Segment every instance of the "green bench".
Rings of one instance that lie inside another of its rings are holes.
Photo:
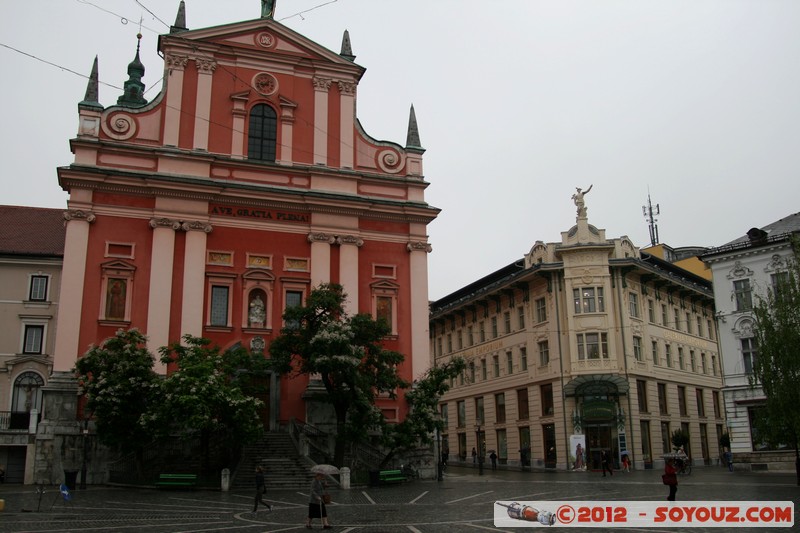
[[[398,483],[406,481],[406,477],[401,470],[384,470],[379,472],[379,481],[381,484],[388,483]]]
[[[161,473],[156,484],[157,487],[195,487],[197,480],[197,474],[169,474]]]

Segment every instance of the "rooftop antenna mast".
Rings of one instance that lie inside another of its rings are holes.
[[[660,209],[659,204],[653,205],[651,201],[649,190],[648,191],[648,200],[647,205],[643,206],[643,214],[649,226],[651,246],[655,246],[659,242],[657,222],[656,216],[660,214]]]

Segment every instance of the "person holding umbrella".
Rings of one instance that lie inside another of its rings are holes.
[[[625,472],[630,472],[631,461],[630,460],[629,453],[628,451],[625,451],[621,452],[622,457],[621,462],[622,460],[622,471]]]
[[[327,516],[326,501],[330,501],[325,485],[324,480],[326,474],[339,473],[338,468],[331,465],[316,465],[310,469],[314,476],[311,485],[309,500],[308,518],[305,525],[306,529],[312,529],[312,520],[315,518],[320,518],[323,525],[323,529],[332,529]]]

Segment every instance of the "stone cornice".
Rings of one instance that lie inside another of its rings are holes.
[[[205,188],[205,190],[176,189],[171,187],[158,187],[158,181],[151,178],[144,187],[137,184],[109,183],[101,179],[78,177],[65,177],[61,175],[59,183],[66,188],[78,188],[115,194],[127,194],[146,197],[154,196],[187,199],[247,206],[292,210],[299,210],[315,213],[355,216],[373,220],[395,221],[426,224],[435,219],[440,210],[423,203],[409,203],[383,199],[343,196],[332,193],[290,189],[278,187],[228,183],[224,188],[228,195],[221,195],[224,186],[211,181],[191,178],[161,178],[166,185],[174,185],[177,181]],[[258,198],[257,193],[268,195],[292,196],[297,198],[297,202]],[[94,168],[89,171],[93,174],[113,174],[107,170]],[[116,170],[112,173],[116,176],[128,175],[128,172]],[[235,191],[241,191],[242,196],[233,196],[229,194]],[[132,173],[133,179],[140,179],[139,173]],[[338,201],[343,203],[336,205],[332,203]]]

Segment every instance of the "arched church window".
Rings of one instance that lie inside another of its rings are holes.
[[[265,104],[257,104],[251,110],[249,116],[248,143],[248,158],[261,161],[274,162],[276,158],[277,130],[277,116],[275,110],[271,107]]]

